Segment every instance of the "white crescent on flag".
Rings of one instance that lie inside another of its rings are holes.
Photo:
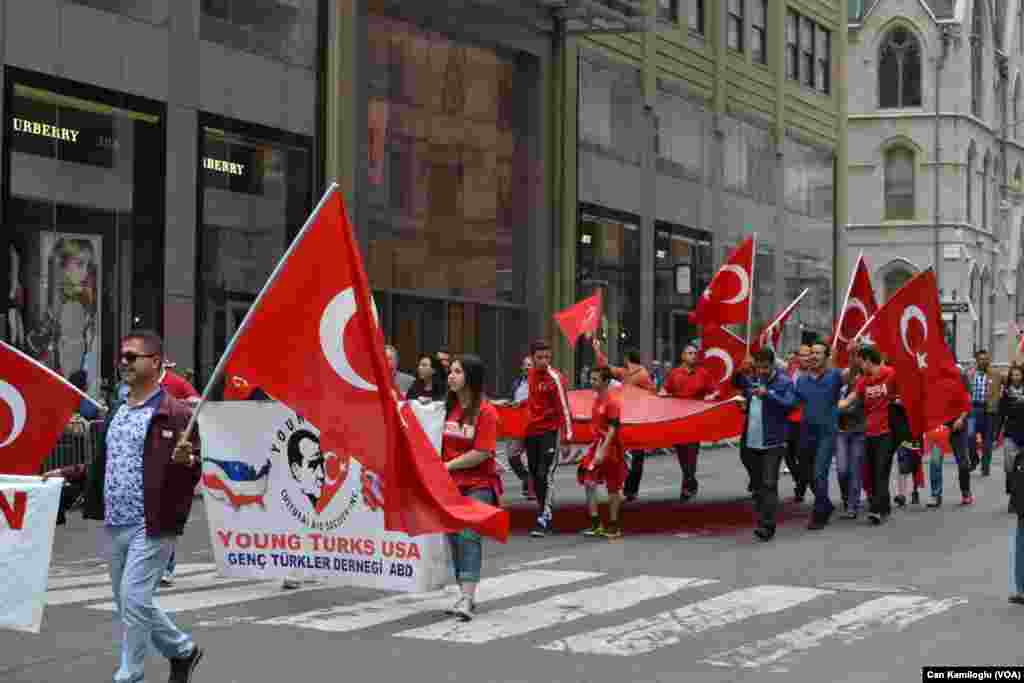
[[[17,388],[5,381],[0,380],[0,400],[6,403],[12,415],[12,424],[10,432],[4,441],[0,443],[0,448],[6,447],[13,443],[21,434],[25,426],[27,414],[27,408],[24,398]]]

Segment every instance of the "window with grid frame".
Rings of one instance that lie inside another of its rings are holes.
[[[677,23],[679,19],[679,0],[658,0],[657,5],[657,15],[658,19],[664,21],[672,23]]]
[[[695,33],[701,35],[705,35],[705,5],[704,0],[689,0],[688,15],[688,28]]]
[[[815,61],[814,46],[815,48],[814,36],[815,26],[813,21],[806,17],[800,17],[801,68],[801,81],[804,85],[814,88]]]
[[[831,32],[819,26],[816,29],[816,63],[817,67],[815,83],[816,88],[821,92],[825,94],[829,94],[831,89]]]
[[[743,41],[744,21],[744,0],[728,0],[727,33],[727,48],[740,52],[744,49]]]
[[[751,48],[752,58],[756,63],[767,64],[767,0],[754,0],[751,21]]]
[[[791,80],[799,80],[799,15],[792,10],[788,10],[786,22],[786,71],[787,77]]]

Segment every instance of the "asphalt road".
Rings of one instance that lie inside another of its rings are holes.
[[[702,506],[679,506],[680,530],[601,541],[567,533],[536,540],[517,534],[505,545],[487,542],[478,616],[470,625],[458,625],[438,610],[438,598],[400,597],[378,591],[308,585],[298,592],[281,592],[276,584],[228,581],[216,577],[201,503],[179,546],[179,575],[175,587],[162,591],[177,623],[194,634],[207,653],[194,678],[197,683],[265,683],[330,680],[393,683],[524,681],[540,683],[651,681],[918,681],[924,665],[1024,665],[1019,633],[1024,625],[1024,608],[1008,604],[1008,542],[1016,520],[1007,514],[999,455],[990,478],[973,477],[978,504],[963,508],[953,500],[937,511],[919,505],[896,511],[889,523],[876,529],[861,522],[837,521],[820,533],[804,530],[806,514],[791,514],[769,545],[753,540],[750,524],[716,525],[715,511],[743,511],[746,481],[733,450],[721,449],[702,458]],[[75,515],[57,532],[48,605],[41,635],[0,633],[0,682],[110,681],[118,656],[112,612],[101,608],[111,597],[96,543],[97,527]],[[659,516],[678,489],[678,469],[673,458],[650,459],[641,499],[626,514],[641,517],[652,500]],[[146,680],[167,680],[167,663],[153,655]],[[570,467],[558,479],[567,502],[576,498]],[[946,496],[956,491],[954,468],[946,465]]]

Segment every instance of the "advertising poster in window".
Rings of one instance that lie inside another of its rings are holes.
[[[101,290],[102,236],[72,233],[44,232],[40,237],[42,263],[39,330],[47,340],[44,348],[36,348],[38,359],[93,395],[99,388],[99,359],[101,320]]]

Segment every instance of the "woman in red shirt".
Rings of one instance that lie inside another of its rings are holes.
[[[446,403],[446,415],[442,443],[442,458],[454,481],[463,495],[495,506],[503,489],[494,459],[497,439],[498,417],[495,407],[482,397],[486,368],[478,356],[467,354],[451,361],[448,379],[449,390]],[[461,596],[449,612],[464,621],[472,620],[475,609],[475,594],[482,567],[482,537],[475,531],[466,529],[458,533],[448,534],[452,555],[456,580],[460,588]]]

